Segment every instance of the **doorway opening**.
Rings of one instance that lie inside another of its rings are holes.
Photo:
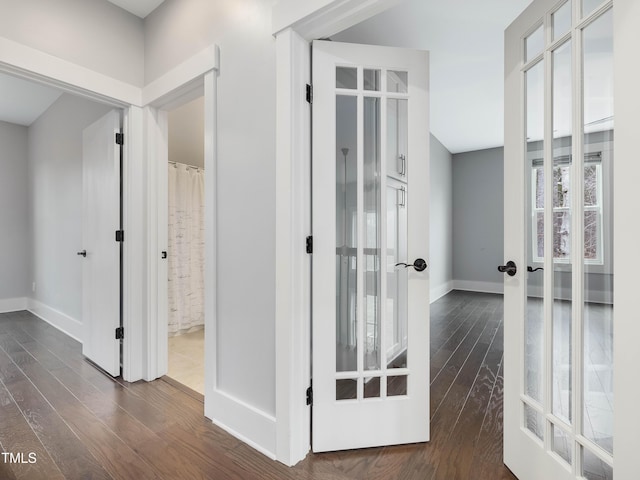
[[[167,231],[168,239],[166,256],[167,266],[168,377],[204,396],[204,330],[205,326],[204,305],[204,272],[205,238],[204,214],[205,204],[204,139],[204,97],[199,97],[168,112],[168,149],[167,180],[168,202]]]

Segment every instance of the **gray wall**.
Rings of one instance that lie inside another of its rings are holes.
[[[141,19],[104,0],[0,0],[0,31],[3,37],[134,85],[142,87],[144,80],[144,39]]]
[[[27,297],[29,293],[29,234],[27,180],[27,128],[4,122],[0,122],[0,275],[0,300],[14,298]]]
[[[82,249],[82,130],[106,113],[110,108],[81,98],[63,94],[43,115],[30,126],[28,131],[30,236],[32,240],[32,258],[31,281],[36,282],[36,290],[31,297],[77,320],[82,321],[82,261],[75,253]]]
[[[485,285],[476,285],[480,289],[488,289],[497,288],[501,291],[504,276],[497,271],[497,266],[503,263],[503,231],[504,225],[503,204],[503,148],[495,148],[485,150],[457,154],[453,155],[453,276],[456,287],[471,287],[482,281]]]
[[[429,257],[430,289],[432,301],[446,293],[451,289],[453,276],[453,212],[452,167],[453,156],[440,142],[435,136],[431,135],[430,158],[430,252]]]
[[[194,0],[167,0],[145,20],[145,78],[148,83],[212,43],[218,43],[221,51],[221,68],[218,83],[218,104],[217,227],[218,288],[217,293],[217,379],[219,388],[230,395],[267,413],[275,416],[275,121],[275,41],[271,33],[271,10],[274,0],[246,0],[241,3]]]

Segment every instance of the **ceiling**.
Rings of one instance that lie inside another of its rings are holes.
[[[430,50],[431,74],[431,132],[453,153],[482,149],[503,145],[503,31],[532,0],[486,0],[480,1],[460,0],[404,0],[401,4],[333,37],[334,40],[424,49]],[[0,91],[13,93],[0,96],[0,120],[28,126],[59,97],[60,91],[0,74]],[[164,0],[108,0],[143,18]]]
[[[0,73],[0,92],[4,92],[0,97],[0,121],[3,121],[20,125],[29,126],[61,96],[62,92],[56,89],[45,86]]]
[[[110,2],[120,7],[141,18],[144,18],[165,1],[163,0],[107,0]]]
[[[431,131],[451,153],[457,153],[500,146],[504,145],[504,85],[503,46],[504,30],[532,0],[485,0],[481,1],[459,0],[405,0],[399,5],[332,37],[333,41],[341,41],[430,50],[430,69]]]

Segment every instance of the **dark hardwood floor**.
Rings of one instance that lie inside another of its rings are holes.
[[[0,479],[135,479],[198,479],[271,480],[421,479],[515,479],[502,463],[502,335],[503,309],[501,296],[454,291],[431,305],[431,439],[430,443],[310,455],[295,467],[288,468],[265,457],[215,426],[203,417],[203,404],[197,397],[165,381],[128,383],[106,376],[82,358],[81,345],[26,311],[0,315],[0,449],[4,452],[23,453],[22,463],[9,462],[7,455],[0,456]],[[35,454],[36,463],[29,463],[30,454]]]

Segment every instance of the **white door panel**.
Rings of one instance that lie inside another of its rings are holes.
[[[427,441],[429,437],[429,296],[428,272],[395,265],[428,258],[429,138],[428,113],[428,52],[318,41],[313,43],[313,227],[314,241],[313,264],[313,450],[317,452]]]
[[[83,247],[86,252],[83,267],[83,355],[114,377],[120,375],[120,341],[115,339],[115,330],[120,324],[120,243],[116,241],[115,232],[120,229],[120,148],[115,142],[115,134],[120,131],[120,112],[114,109],[83,131]]]
[[[512,259],[518,267],[515,275],[505,275],[505,338],[504,463],[522,480],[547,479],[613,479],[614,366],[613,361],[613,98],[613,2],[537,0],[506,30],[505,122],[505,262]]]

